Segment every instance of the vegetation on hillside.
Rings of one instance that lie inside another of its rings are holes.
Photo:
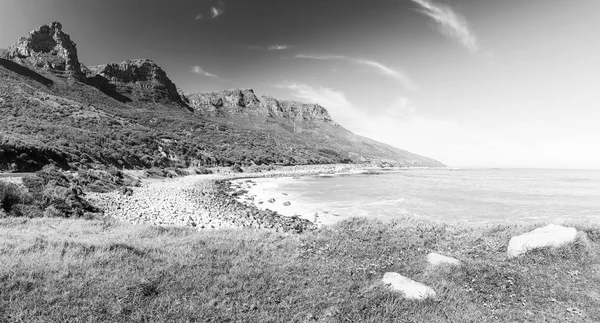
[[[600,227],[581,224],[575,226],[589,237],[556,250],[544,249],[510,260],[506,258],[506,247],[510,237],[533,229],[534,225],[504,225],[477,227],[429,223],[406,218],[390,224],[364,220],[348,220],[334,227],[300,235],[248,230],[198,232],[193,230],[93,221],[42,219],[25,220],[14,218],[0,221],[0,321],[17,322],[394,322],[600,322],[600,252]],[[437,298],[420,302],[407,300],[380,284],[383,273],[392,271],[400,273],[430,286],[438,293]],[[431,250],[456,257],[464,263],[458,268],[428,268],[424,257]]]
[[[101,211],[85,200],[82,185],[96,183],[91,181],[92,175],[86,172],[87,176],[76,178],[52,165],[47,165],[33,176],[27,176],[22,178],[23,185],[18,185],[0,180],[0,218],[8,216],[33,218],[40,217],[85,217],[90,218]]]
[[[0,82],[0,170],[11,171],[35,171],[52,162],[63,168],[77,168],[87,164],[111,165],[121,168],[139,168],[181,166],[218,166],[280,164],[284,165],[303,164],[343,163],[351,161],[348,157],[326,147],[318,147],[307,141],[291,138],[287,142],[276,141],[268,131],[250,130],[209,121],[176,104],[130,103],[124,104],[87,85],[70,79],[48,74],[42,75],[26,68],[27,73],[16,69],[12,64],[4,64],[0,69],[0,78],[6,81]],[[49,80],[52,84],[40,80]]]

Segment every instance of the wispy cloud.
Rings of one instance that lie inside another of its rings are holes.
[[[416,90],[417,88],[416,84],[412,80],[409,76],[402,72],[393,69],[381,63],[375,61],[364,59],[350,57],[339,55],[324,55],[320,56],[316,55],[310,55],[300,54],[295,56],[298,58],[308,59],[323,60],[343,60],[357,64],[373,68],[377,71],[382,74],[393,78],[397,80],[406,88],[410,90]]]
[[[293,46],[288,45],[278,44],[273,44],[275,45],[264,46],[266,47],[254,45],[246,46],[245,48],[249,50],[266,51],[279,51],[286,50],[292,47]]]
[[[274,86],[276,87],[290,90],[293,96],[305,102],[318,104],[328,109],[341,110],[347,109],[352,107],[352,105],[348,100],[343,92],[334,90],[334,89],[322,87],[313,87],[305,84],[293,83],[284,83]]]
[[[454,38],[462,43],[462,45],[472,52],[476,52],[480,50],[475,36],[471,31],[466,20],[454,12],[451,7],[441,4],[436,3],[430,0],[410,0],[412,1],[420,6],[420,12],[434,20],[439,26],[440,32],[447,36]]]
[[[216,18],[220,16],[224,13],[224,8],[221,2],[218,7],[216,6],[211,7],[210,11],[211,15],[211,18]]]
[[[197,14],[194,18],[194,20],[198,21],[196,20],[201,20],[203,17],[203,15],[201,14]]]
[[[271,46],[270,47],[269,45],[268,50],[274,51],[285,50],[289,48],[289,46],[287,45],[282,45],[276,44]]]
[[[193,66],[190,71],[196,74],[205,76],[209,77],[213,77],[218,78],[218,76],[214,74],[208,72],[203,69],[202,67],[198,66]]]

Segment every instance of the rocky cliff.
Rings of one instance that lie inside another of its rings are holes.
[[[176,86],[167,76],[166,72],[154,62],[148,59],[136,59],[134,60],[129,60],[119,63],[111,63],[95,66],[88,67],[86,71],[89,82],[98,87],[105,92],[110,91],[114,92],[113,95],[120,95],[119,100],[124,101],[163,102],[170,102],[184,103]]]
[[[190,106],[196,111],[202,114],[212,117],[250,116],[277,117],[281,117],[287,119],[294,119],[328,121],[333,121],[325,108],[316,104],[309,104],[293,101],[280,101],[274,98],[266,96],[257,97],[252,89],[233,89],[218,92],[186,94],[186,98]]]
[[[8,48],[4,57],[25,65],[29,65],[44,69],[53,72],[63,73],[67,75],[82,79],[83,77],[75,43],[71,41],[70,36],[62,31],[62,25],[56,21],[48,25],[44,25],[32,31],[26,36],[21,38],[13,45]]]
[[[102,165],[114,165],[120,168],[215,165],[219,166],[280,164],[284,165],[376,162],[408,166],[444,166],[437,161],[358,136],[333,121],[325,108],[315,104],[279,100],[265,96],[257,96],[252,89],[236,89],[217,92],[183,95],[169,78],[164,70],[151,60],[139,59],[88,67],[82,66],[78,60],[76,47],[58,22],[36,29],[5,51],[0,52],[0,130],[0,169],[27,171],[37,170],[50,162],[65,167],[83,167],[89,164]]]

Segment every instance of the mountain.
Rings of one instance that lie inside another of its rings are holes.
[[[293,101],[278,100],[267,96],[257,97],[252,89],[235,89],[209,93],[186,94],[187,101],[194,111],[210,120],[248,129],[268,131],[277,144],[287,147],[294,146],[295,141],[300,141],[305,149],[313,149],[338,153],[348,157],[354,162],[363,162],[377,160],[393,164],[409,166],[441,166],[442,164],[434,160],[414,154],[355,134],[334,122],[325,108],[316,104],[309,104]]]
[[[18,40],[16,44],[0,52],[0,159],[0,170],[35,171],[51,162],[65,168],[110,165],[126,168],[215,165],[307,164],[365,162],[385,162],[396,165],[413,166],[444,166],[437,161],[410,153],[354,134],[333,121],[324,107],[292,101],[280,101],[270,97],[258,96],[250,89],[237,89],[211,93],[183,94],[156,63],[146,58],[86,67],[79,62],[75,43],[62,30],[62,25],[56,22],[38,28]]]
[[[6,58],[22,64],[29,65],[58,73],[69,75],[80,79],[83,77],[75,43],[71,40],[69,36],[62,31],[62,25],[56,21],[48,25],[44,25],[32,31],[26,36],[19,39],[15,44],[8,48],[5,54]]]
[[[108,95],[122,102],[136,101],[147,102],[160,102],[164,103],[175,102],[179,104],[184,104],[175,84],[167,77],[166,72],[150,59],[136,59],[134,60],[128,60],[121,63],[112,63],[96,66],[86,67],[85,72],[88,78],[88,82],[96,87]]]

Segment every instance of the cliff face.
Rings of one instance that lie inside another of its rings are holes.
[[[129,60],[119,63],[111,63],[95,66],[88,67],[86,73],[91,83],[100,88],[105,92],[110,90],[126,98],[121,101],[138,101],[149,102],[175,102],[182,103],[184,102],[180,95],[176,86],[167,76],[165,71],[154,62],[148,59],[137,59],[133,60]]]
[[[189,102],[190,107],[204,115],[211,117],[252,116],[259,116],[275,118],[278,117],[289,119],[316,120],[321,121],[332,122],[331,118],[325,108],[316,104],[309,104],[292,101],[280,101],[268,96],[257,97],[252,89],[235,89],[217,92],[188,94],[186,97]]]
[[[21,38],[13,45],[8,48],[5,57],[19,63],[45,69],[49,71],[61,73],[81,79],[83,78],[83,74],[81,70],[81,65],[78,58],[76,46],[69,36],[62,31],[62,25],[56,21],[48,25],[44,25],[32,31],[26,36]]]
[[[320,105],[281,100],[265,96],[257,96],[252,89],[236,89],[217,92],[183,95],[163,70],[151,60],[139,59],[88,67],[80,64],[75,46],[58,22],[35,29],[8,49],[0,52],[0,113],[10,121],[0,125],[0,169],[37,170],[49,163],[56,163],[64,167],[76,167],[90,162],[127,168],[184,165],[210,165],[229,166],[236,163],[245,165],[280,164],[314,164],[376,161],[408,166],[443,166],[439,162],[358,136],[334,122],[325,108]]]

